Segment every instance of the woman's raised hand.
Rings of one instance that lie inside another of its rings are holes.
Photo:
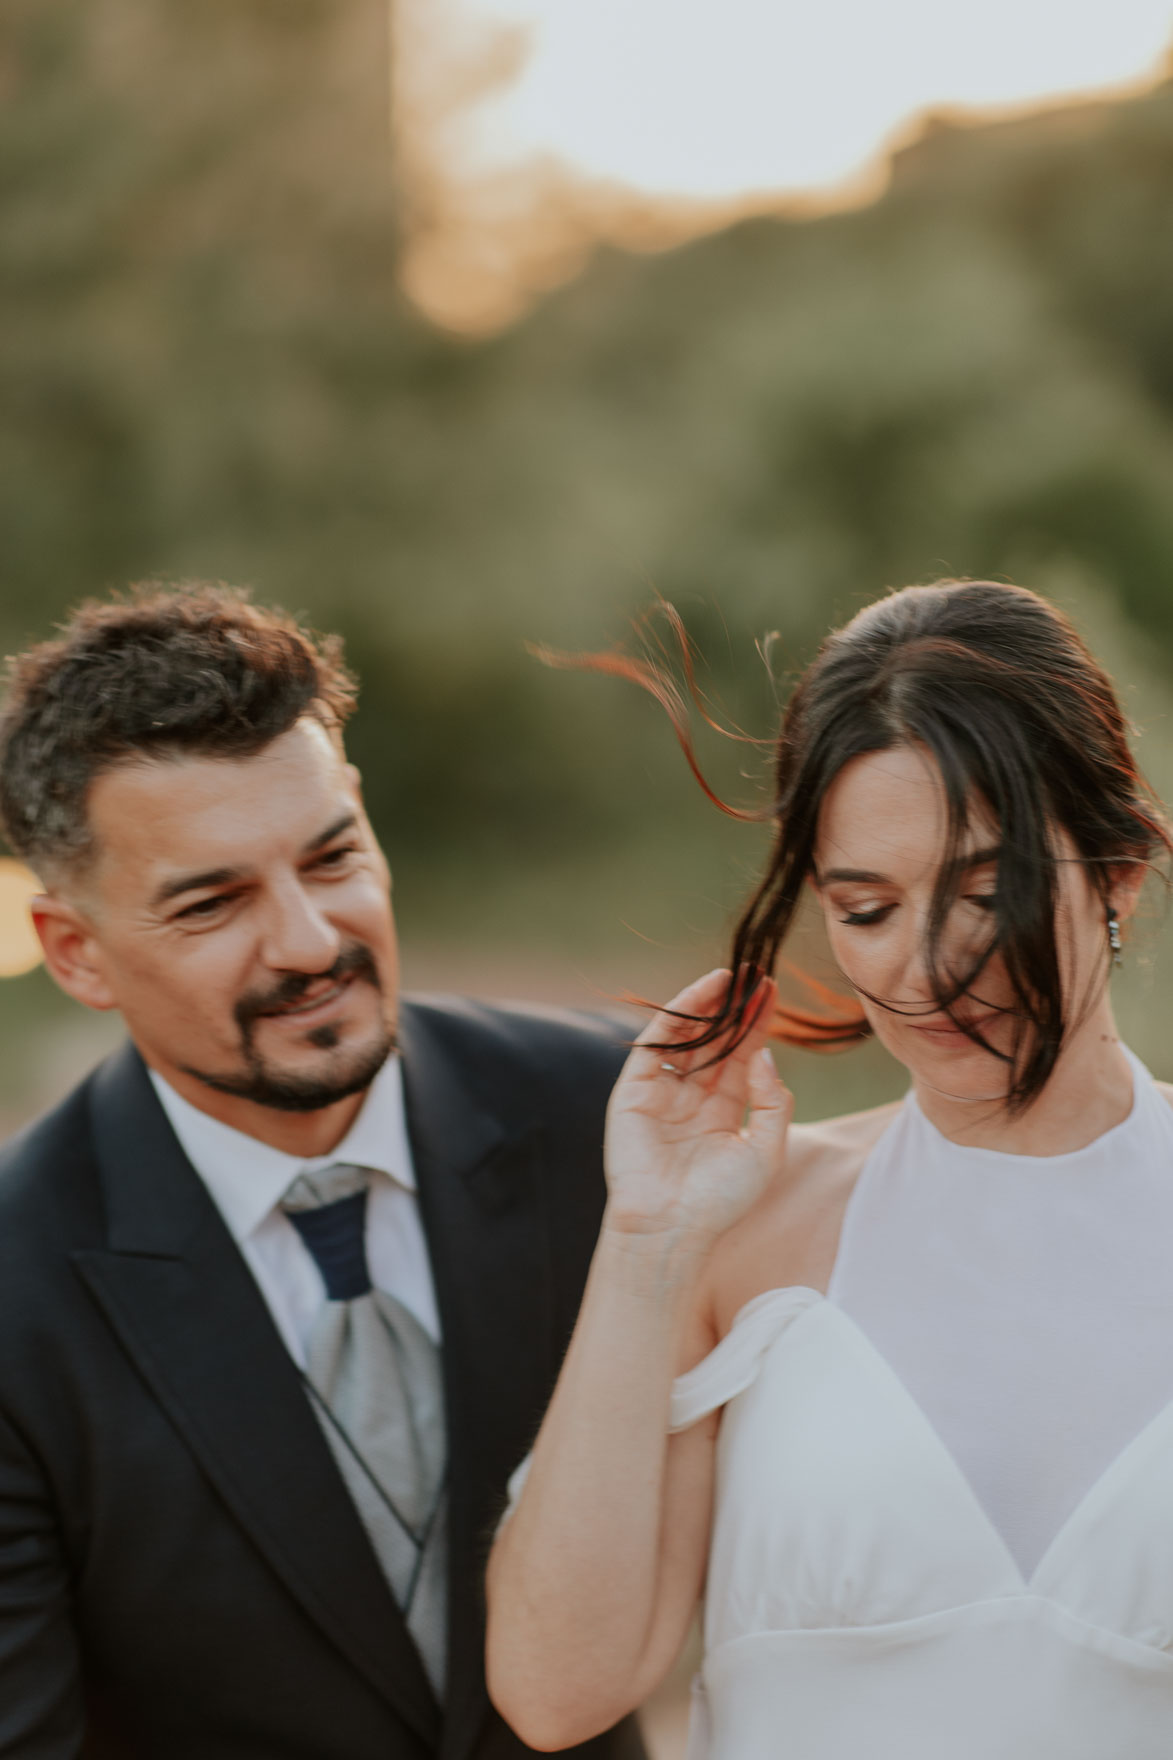
[[[686,987],[638,1038],[614,1090],[608,1111],[606,1157],[609,1196],[604,1226],[614,1233],[687,1240],[703,1250],[749,1210],[781,1165],[794,1101],[776,1073],[765,1041],[776,992],[772,980],[763,979],[751,1001],[755,1024],[736,1051],[714,1063],[712,1045],[693,1052],[679,1047],[698,1032],[696,1017],[714,1014],[731,980],[728,970],[717,970]]]

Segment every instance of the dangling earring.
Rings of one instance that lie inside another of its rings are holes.
[[[1111,954],[1111,963],[1117,967],[1122,965],[1120,925],[1115,909],[1110,908],[1107,917],[1108,941]]]

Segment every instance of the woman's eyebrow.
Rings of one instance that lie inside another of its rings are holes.
[[[834,868],[820,873],[815,870],[815,880],[818,885],[836,881],[887,884],[891,883],[889,877],[877,872],[862,869]]]
[[[962,874],[978,867],[998,863],[1002,853],[1002,846],[998,845],[961,853],[947,865],[947,872],[951,875]]]
[[[893,884],[891,877],[876,871],[850,868],[833,868],[820,872],[815,869],[815,882],[820,886],[833,882],[849,882],[869,884]],[[962,852],[947,865],[947,873],[951,876],[962,874],[972,869],[997,862],[1001,854],[1001,846],[991,846],[980,849]]]

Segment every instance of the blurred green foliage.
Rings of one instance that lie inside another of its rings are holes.
[[[895,160],[890,191],[870,208],[813,219],[758,218],[658,257],[600,250],[584,274],[504,335],[473,343],[436,333],[398,292],[384,0],[86,0],[10,0],[0,21],[0,512],[5,648],[39,635],[80,596],[148,576],[235,580],[345,633],[365,690],[353,740],[411,923],[456,947],[567,946],[585,960],[626,922],[673,947],[713,937],[759,856],[761,836],[724,825],[702,805],[653,706],[615,682],[543,671],[523,651],[525,638],[566,646],[610,644],[658,591],[682,609],[707,661],[706,684],[740,723],[768,733],[776,702],[753,642],[773,629],[782,684],[829,625],[887,586],[949,574],[1006,575],[1089,603],[1098,628],[1142,631],[1161,714],[1173,650],[1173,83],[1129,102],[1080,106],[981,129],[938,122]],[[705,747],[720,787],[761,799],[763,767],[753,747]],[[38,976],[8,988],[35,1010]]]

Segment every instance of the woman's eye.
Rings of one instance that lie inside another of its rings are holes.
[[[839,919],[841,923],[850,926],[865,926],[883,921],[893,908],[890,904],[862,911],[846,911]]]
[[[996,906],[996,892],[967,895],[967,901],[985,912],[992,912]]]

